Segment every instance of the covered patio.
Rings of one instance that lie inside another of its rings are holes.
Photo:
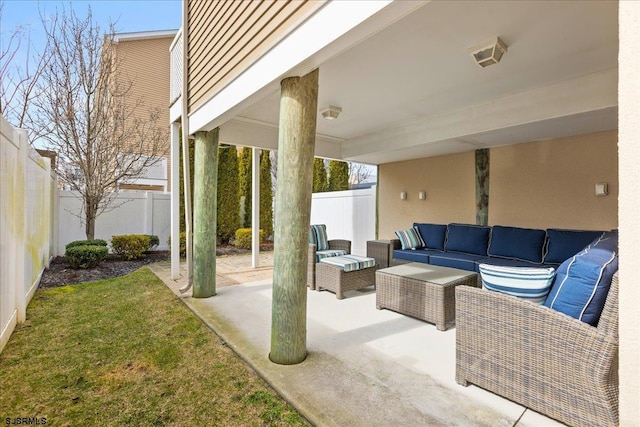
[[[215,203],[205,197],[198,213],[198,194],[215,194],[216,147],[219,142],[284,152],[278,171],[285,170],[275,208],[292,199],[288,212],[276,211],[276,258],[273,281],[245,287],[215,290],[215,273],[210,244],[196,226],[195,238],[205,245],[195,249],[196,268],[201,267],[197,289],[207,288],[199,297],[217,296],[188,302],[194,307],[208,307],[214,325],[218,316],[236,332],[243,330],[236,322],[254,325],[242,335],[248,355],[277,377],[288,378],[300,368],[296,383],[305,384],[304,367],[323,354],[334,362],[338,349],[356,353],[362,379],[372,378],[383,389],[403,377],[396,391],[410,390],[416,375],[410,368],[397,376],[375,377],[368,367],[393,360],[425,369],[441,336],[422,336],[411,339],[417,352],[368,358],[379,351],[380,330],[402,334],[422,328],[411,326],[412,319],[379,318],[371,303],[346,331],[336,324],[320,324],[313,313],[317,298],[332,298],[327,294],[308,294],[303,282],[305,242],[310,193],[310,157],[317,156],[376,164],[379,172],[378,238],[389,238],[415,221],[475,223],[478,216],[476,161],[479,150],[489,154],[488,223],[521,227],[620,230],[621,328],[621,374],[620,421],[623,426],[637,419],[637,408],[630,404],[638,394],[637,287],[625,285],[634,282],[640,231],[637,225],[638,203],[637,148],[633,135],[636,120],[630,110],[621,110],[625,86],[637,95],[637,83],[622,59],[637,38],[638,7],[622,2],[425,2],[421,1],[309,2],[292,12],[269,34],[255,34],[251,19],[241,20],[243,10],[223,15],[229,20],[212,20],[217,12],[196,7],[200,3],[185,1],[184,42],[183,97],[170,108],[176,154],[179,120],[196,139],[196,223],[215,222]],[[507,49],[498,63],[483,68],[471,54],[499,37]],[[529,414],[521,408],[503,411],[495,407],[486,423],[482,414],[469,423],[514,425],[522,414]],[[300,363],[300,367],[276,366],[267,359],[273,355],[275,342],[296,342],[289,349],[278,348],[278,355],[294,355],[280,364]],[[460,403],[462,417],[477,413],[471,403],[456,395],[450,401]],[[322,112],[330,105],[342,110],[335,120],[324,120]],[[339,404],[319,408],[323,424]],[[608,184],[607,198],[593,193],[595,184]],[[433,375],[446,374],[453,386],[453,370],[442,365]],[[235,319],[235,312],[253,303],[246,317]],[[238,39],[224,39],[228,28],[237,30]],[[428,408],[421,423],[438,419]],[[344,344],[343,336],[363,346],[356,349]],[[234,2],[215,2],[219,13]],[[332,318],[346,316],[341,305],[331,301],[339,310]],[[456,358],[442,345],[448,365]],[[440,406],[440,416],[449,416],[449,406]],[[254,46],[254,51],[234,51],[239,46]],[[235,300],[226,296],[253,291]],[[229,60],[226,68],[217,69],[215,64]],[[360,295],[352,301],[365,301],[371,295]],[[631,16],[625,27],[623,9]],[[421,392],[418,399],[429,399],[429,393]],[[636,103],[623,104],[636,112]],[[330,372],[328,361],[320,372]],[[343,394],[355,394],[348,385]],[[172,275],[178,277],[175,259]],[[270,322],[272,346],[268,346]],[[259,324],[245,318],[255,316]]]

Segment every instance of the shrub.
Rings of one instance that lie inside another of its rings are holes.
[[[251,249],[251,245],[252,229],[250,228],[241,228],[236,231],[235,236],[235,240],[234,245],[240,248]],[[259,232],[259,238],[261,243],[264,239],[264,234],[265,236],[264,230],[260,229]]]
[[[66,249],[65,256],[68,263],[75,269],[81,268],[83,269],[95,267],[97,265],[107,257],[108,253],[108,249],[106,246],[98,245],[76,245]]]
[[[116,235],[112,236],[111,246],[114,253],[119,257],[126,260],[132,260],[144,257],[144,252],[148,250],[150,245],[150,237],[147,235],[138,235],[132,234],[130,235]]]
[[[106,247],[108,243],[104,240],[100,239],[94,239],[92,240],[83,240],[73,241],[69,243],[65,246],[65,250],[66,250],[73,247],[80,246],[102,246]]]
[[[179,235],[180,244],[179,242],[180,250],[180,255],[182,256],[186,256],[186,232],[181,232]],[[171,249],[171,236],[169,236],[168,241],[169,249]]]
[[[156,248],[159,244],[160,243],[159,238],[157,235],[145,235],[150,238],[148,250],[152,250]]]

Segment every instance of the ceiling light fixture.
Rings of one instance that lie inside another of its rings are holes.
[[[331,105],[327,106],[320,109],[320,113],[321,113],[323,118],[327,120],[333,120],[337,118],[341,112],[342,108]]]
[[[503,55],[507,50],[506,44],[498,37],[494,37],[494,38],[470,48],[468,51],[472,56],[477,64],[478,65],[483,68],[498,63],[501,59]]]

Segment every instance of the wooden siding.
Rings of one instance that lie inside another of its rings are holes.
[[[190,113],[201,106],[252,64],[322,6],[327,1],[293,0],[236,1],[232,0],[207,1],[188,0],[188,10],[189,106]]]

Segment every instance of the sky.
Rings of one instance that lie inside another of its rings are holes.
[[[179,29],[181,25],[181,13],[182,5],[181,0],[94,0],[90,1],[82,0],[65,1],[57,0],[0,0],[3,4],[2,17],[0,24],[0,45],[5,46],[11,33],[18,27],[22,27],[31,38],[33,44],[36,49],[44,45],[44,35],[40,15],[41,11],[45,17],[55,13],[59,9],[72,7],[81,18],[85,16],[90,5],[94,20],[105,32],[109,27],[109,21],[114,23],[117,32],[130,32],[160,30]]]

